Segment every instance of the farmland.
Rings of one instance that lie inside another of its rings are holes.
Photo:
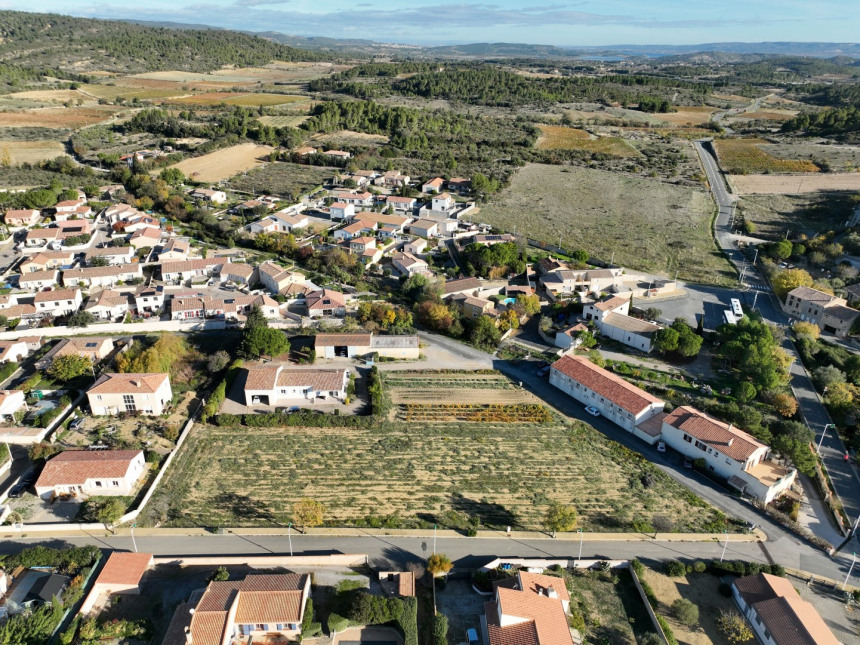
[[[710,230],[713,207],[709,197],[703,190],[678,186],[599,170],[528,164],[514,175],[511,186],[481,211],[480,220],[510,231],[515,228],[535,239],[572,248],[587,248],[591,254],[608,261],[614,252],[615,263],[636,269],[673,275],[676,269],[682,279],[714,284],[731,284],[735,276],[721,254],[716,250]]]
[[[0,165],[19,165],[25,163],[35,163],[65,154],[65,147],[59,141],[0,141]]]
[[[119,109],[108,106],[91,106],[93,107],[53,108],[37,109],[28,111],[8,112],[0,112],[0,127],[39,127],[59,129],[77,128],[95,124],[110,119]]]
[[[323,144],[329,147],[339,147],[356,146],[379,145],[384,144],[388,142],[388,137],[382,135],[370,134],[345,130],[340,130],[329,133],[322,133],[314,135],[308,143],[311,145],[315,145]]]
[[[256,107],[261,106],[270,106],[307,101],[307,97],[278,94],[222,92],[210,92],[187,96],[171,101],[177,103],[210,106],[225,104]]]
[[[769,195],[798,195],[826,191],[860,191],[860,173],[853,173],[837,173],[776,176],[772,175],[729,175],[728,179],[734,193],[744,195],[756,194]]]
[[[818,172],[819,168],[812,161],[793,159],[781,159],[770,154],[767,149],[771,144],[762,139],[748,138],[750,139],[717,139],[714,144],[721,167],[727,173],[740,175],[762,173]]]
[[[468,526],[539,528],[541,516],[551,499],[576,506],[584,530],[649,530],[656,516],[668,518],[680,532],[723,528],[722,516],[636,453],[608,440],[585,423],[566,424],[549,412],[541,421],[508,418],[482,422],[448,420],[447,408],[410,423],[383,421],[369,427],[287,428],[240,428],[203,426],[196,428],[182,449],[152,503],[149,521],[168,520],[171,525],[236,526],[285,525],[290,519],[292,502],[307,496],[326,506],[325,521],[328,525],[426,526],[436,523],[456,529]],[[437,401],[452,394],[450,374],[425,373],[385,378],[385,387],[394,399],[405,400],[411,386],[436,390]],[[481,395],[500,390],[510,399],[520,391],[497,375],[461,373],[461,383],[474,380],[482,385],[474,390]],[[522,403],[510,407],[526,410]]]
[[[333,175],[334,170],[329,168],[280,162],[267,164],[240,175],[232,177],[227,183],[230,188],[243,191],[263,193],[295,198],[318,186],[322,185],[325,180]]]
[[[188,177],[194,181],[203,182],[213,182],[220,181],[249,170],[265,162],[259,161],[273,150],[270,146],[259,145],[251,143],[244,143],[220,150],[198,157],[186,159],[172,166],[179,169]]]
[[[297,127],[307,120],[309,116],[301,114],[281,114],[279,115],[269,115],[261,117],[258,119],[261,123],[279,128],[284,127]]]
[[[675,112],[663,113],[654,116],[660,120],[677,127],[695,127],[708,123],[710,117],[717,109],[710,107],[678,107]]]
[[[618,137],[596,137],[592,138],[590,134],[584,130],[560,126],[541,125],[542,134],[536,144],[538,149],[547,150],[580,150],[622,157],[637,157],[639,153],[622,139]]]
[[[738,209],[746,221],[750,221],[756,226],[756,236],[768,239],[782,239],[789,230],[793,235],[805,234],[811,237],[818,231],[836,229],[849,219],[855,205],[847,193],[826,193],[816,192],[797,195],[782,194],[742,196],[738,201]]]

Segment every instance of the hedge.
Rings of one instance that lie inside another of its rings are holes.
[[[668,623],[662,615],[656,614],[657,620],[660,625],[669,644],[670,645],[679,645],[679,644],[672,631]]]
[[[334,634],[337,632],[341,632],[350,627],[351,621],[346,618],[334,613],[331,613],[328,618],[327,623],[329,634]]]
[[[439,613],[434,618],[433,631],[434,645],[447,645],[448,620],[446,615]]]
[[[309,598],[306,603],[305,611],[303,616],[301,628],[301,639],[322,635],[322,624],[313,622],[314,609],[313,600]]]
[[[402,631],[404,636],[404,645],[418,645],[417,608],[417,598],[413,597],[409,597],[402,600],[402,610],[397,620],[398,625]]]
[[[213,391],[208,402],[206,404],[203,411],[203,417],[207,420],[215,416],[226,397],[226,393],[231,386],[243,364],[243,359],[236,359],[230,364],[224,377],[219,383]]]

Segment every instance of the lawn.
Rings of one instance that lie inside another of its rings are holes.
[[[590,134],[584,130],[562,126],[540,125],[542,133],[536,144],[538,149],[547,150],[580,150],[622,157],[632,157],[639,156],[638,152],[623,139],[617,137],[607,136],[591,138]]]
[[[669,519],[677,531],[720,530],[726,525],[723,516],[641,457],[580,422],[568,425],[550,411],[525,422],[513,415],[503,416],[490,404],[482,404],[494,415],[488,421],[450,421],[447,408],[411,422],[382,421],[370,427],[268,428],[198,426],[187,439],[148,509],[147,523],[166,520],[172,526],[202,525],[211,527],[284,525],[291,520],[292,503],[307,496],[325,504],[325,524],[335,526],[446,527],[463,529],[471,525],[539,529],[543,513],[551,500],[573,505],[580,515],[580,526],[588,531],[651,530],[655,517]],[[451,375],[422,374],[384,383],[393,401],[407,399],[413,387],[437,390],[437,400],[452,396]],[[462,388],[449,404],[471,399],[473,406],[495,391],[505,392],[511,401],[521,391],[498,375],[487,378],[499,387]],[[505,406],[511,412],[529,403],[517,402]],[[403,404],[395,404],[395,418]]]
[[[320,167],[289,163],[278,162],[268,164],[241,175],[234,176],[226,183],[232,189],[258,193],[262,193],[295,198],[320,185],[334,174],[335,170],[331,168]]]
[[[490,203],[481,209],[480,220],[510,231],[514,229],[535,239],[569,248],[583,248],[593,256],[608,261],[614,256],[614,264],[673,277],[676,270],[681,279],[710,284],[733,284],[735,276],[728,263],[716,248],[711,233],[711,222],[714,208],[710,196],[702,189],[678,186],[651,179],[630,177],[623,174],[599,170],[535,164],[528,164],[514,175],[511,185]]]
[[[818,172],[819,168],[812,161],[797,159],[784,159],[773,156],[767,150],[772,145],[763,139],[751,138],[744,139],[717,139],[714,143],[721,168],[727,173],[740,175],[760,173]]]
[[[214,182],[229,178],[239,173],[246,172],[264,163],[261,159],[267,156],[273,149],[272,147],[250,143],[240,144],[197,157],[186,159],[172,166],[179,169],[193,181],[202,182]]]

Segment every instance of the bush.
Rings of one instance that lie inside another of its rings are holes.
[[[669,645],[679,645],[677,640],[674,636],[674,634],[665,618],[658,614],[657,619],[665,635]]]
[[[448,620],[446,615],[440,613],[434,617],[433,626],[433,645],[447,645]]]
[[[684,598],[679,598],[673,602],[672,607],[673,615],[683,624],[690,627],[695,626],[699,620],[699,608],[689,600]]]
[[[644,565],[637,559],[635,559],[630,562],[631,568],[635,571],[636,575],[640,578],[644,575],[645,569]]]
[[[397,623],[404,635],[404,645],[418,645],[417,607],[417,598],[413,597],[403,598],[401,613],[397,619]]]
[[[318,636],[322,633],[322,627],[320,623],[313,622],[314,610],[313,600],[309,598],[306,603],[305,612],[302,619],[301,632],[302,639]]]
[[[404,610],[404,602],[398,598],[389,598],[375,595],[365,592],[359,592],[354,595],[347,615],[350,620],[357,623],[367,625],[377,625],[399,620]]]
[[[707,565],[702,561],[696,561],[693,565],[693,571],[696,573],[704,573],[707,569]]]
[[[351,623],[348,619],[335,613],[331,613],[328,618],[327,623],[328,630],[331,635],[343,631],[349,627]]]
[[[727,598],[732,597],[732,591],[731,586],[727,583],[723,582],[718,585],[718,590],[721,595]]]
[[[685,564],[678,560],[673,560],[666,563],[665,568],[666,574],[671,577],[678,577],[683,576],[687,573],[687,569]]]
[[[242,420],[238,415],[221,413],[223,414],[216,415],[215,422],[218,426],[237,426],[241,425]]]

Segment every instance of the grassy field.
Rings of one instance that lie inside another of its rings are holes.
[[[115,107],[104,106],[92,107],[55,108],[40,109],[23,112],[0,112],[0,127],[40,127],[57,129],[76,128],[96,124],[109,119],[118,111]]]
[[[19,165],[23,163],[37,163],[44,160],[51,159],[65,154],[65,148],[63,144],[57,141],[10,141],[0,140],[0,165]]]
[[[711,114],[717,111],[714,107],[678,107],[675,112],[655,114],[656,118],[671,125],[681,127],[695,127],[709,122]]]
[[[537,149],[550,150],[583,150],[622,157],[634,157],[640,154],[624,140],[618,137],[605,136],[592,139],[590,134],[583,130],[563,126],[539,125],[543,133],[539,138],[536,145]]]
[[[330,148],[353,146],[381,145],[388,142],[388,137],[381,135],[370,134],[346,130],[341,130],[333,132],[317,134],[312,137],[308,143],[311,145],[324,145]]]
[[[276,127],[297,127],[303,123],[308,119],[308,115],[294,114],[286,114],[282,115],[269,115],[257,118],[262,123]]]
[[[589,643],[610,643],[614,645],[636,645],[638,635],[654,631],[646,609],[629,572],[625,570],[606,572],[576,570],[573,574],[568,576],[572,612],[580,613],[585,619]]]
[[[260,159],[268,155],[272,151],[273,147],[249,143],[244,143],[220,150],[198,157],[186,159],[172,166],[181,170],[186,176],[195,181],[204,182],[214,182],[229,178],[239,173],[246,172],[264,163]]]
[[[19,92],[7,95],[7,98],[18,100],[28,100],[50,102],[56,102],[77,101],[78,99],[87,100],[91,100],[91,98],[80,92],[75,90],[65,89],[59,89],[57,90],[38,90]]]
[[[245,174],[234,176],[226,183],[230,188],[252,192],[259,192],[286,197],[297,197],[320,185],[335,172],[332,168],[319,167],[289,163],[278,162],[268,164],[250,171]]]
[[[553,415],[549,422],[488,421],[483,423],[446,421],[447,411],[442,409],[435,419],[409,423],[381,422],[371,428],[261,428],[197,427],[181,450],[152,503],[150,521],[168,518],[171,525],[236,526],[285,525],[290,519],[292,503],[303,497],[313,498],[325,504],[327,525],[364,525],[382,522],[390,526],[443,526],[460,529],[480,521],[481,526],[538,528],[548,503],[553,499],[577,507],[584,530],[650,530],[656,515],[670,518],[679,532],[723,527],[722,516],[643,458],[579,422],[569,426]],[[413,387],[436,388],[437,400],[451,395],[451,374],[414,373],[386,380],[385,386],[394,398]],[[498,375],[462,374],[461,384],[474,381],[476,392],[500,390],[512,394],[511,385]]]
[[[797,112],[792,110],[773,110],[760,110],[745,112],[737,116],[732,120],[761,120],[784,121],[796,116]]]
[[[767,150],[771,144],[762,139],[750,138],[746,139],[717,139],[714,144],[716,149],[720,165],[725,172],[732,174],[778,173],[801,172],[818,172],[818,167],[810,161],[795,159],[781,159],[770,154]]]
[[[850,193],[829,193],[817,192],[798,195],[749,195],[741,197],[738,202],[738,209],[745,219],[753,222],[756,228],[756,236],[768,239],[783,239],[787,230],[791,232],[792,236],[803,233],[813,237],[816,232],[836,229],[849,219],[855,205],[850,198]]]
[[[569,247],[586,249],[591,255],[609,261],[613,253],[616,265],[673,276],[676,269],[682,279],[711,284],[731,284],[735,279],[735,274],[715,247],[709,228],[714,206],[705,190],[675,186],[654,180],[627,177],[619,173],[547,165],[529,164],[516,173],[510,187],[481,210],[479,221],[490,223],[547,242]]]
[[[742,195],[760,194],[765,195],[800,195],[809,193],[855,191],[860,190],[860,173],[835,173],[792,175],[775,176],[766,174],[756,175],[729,175],[728,179],[734,193]]]
[[[308,97],[277,94],[253,93],[218,92],[209,92],[183,97],[172,102],[178,103],[210,106],[224,104],[256,107],[261,106],[271,106],[306,101]]]

